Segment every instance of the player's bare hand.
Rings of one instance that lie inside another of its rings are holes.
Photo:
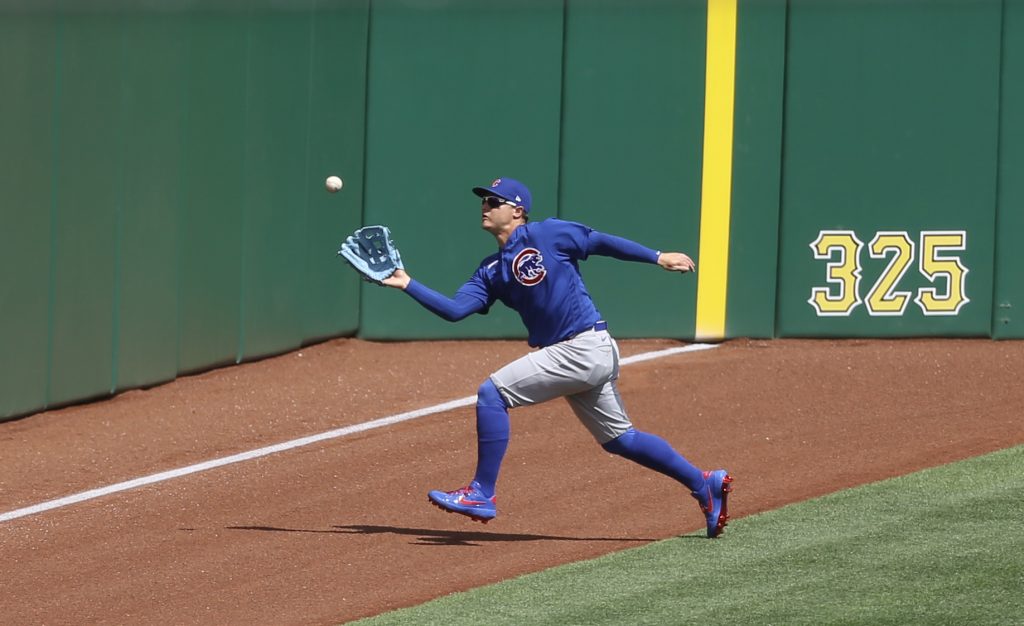
[[[676,252],[662,252],[658,258],[658,265],[668,271],[686,272],[695,271],[695,265],[692,259],[687,254]]]
[[[402,269],[398,268],[391,276],[381,281],[382,284],[386,286],[404,290],[408,285],[412,278]]]

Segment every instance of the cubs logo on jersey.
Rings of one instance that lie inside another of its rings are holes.
[[[512,268],[515,279],[521,284],[525,286],[533,286],[538,284],[545,278],[547,271],[543,264],[543,257],[538,249],[528,247],[519,252],[514,259],[512,264]]]

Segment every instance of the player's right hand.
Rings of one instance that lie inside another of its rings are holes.
[[[695,264],[691,258],[685,254],[677,252],[665,252],[660,254],[657,262],[659,266],[669,271],[687,272],[695,270]]]

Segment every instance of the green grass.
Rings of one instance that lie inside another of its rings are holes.
[[[421,624],[874,624],[1024,624],[1024,446],[838,493],[732,522],[724,539],[712,541],[689,535],[525,576],[357,622],[365,626]]]

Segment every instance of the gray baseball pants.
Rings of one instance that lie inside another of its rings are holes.
[[[508,364],[489,377],[511,408],[541,403],[557,397],[565,397],[578,418],[599,443],[603,444],[625,433],[631,426],[616,384],[619,372],[619,350],[615,341],[606,330],[589,330],[561,342],[530,353]]]

